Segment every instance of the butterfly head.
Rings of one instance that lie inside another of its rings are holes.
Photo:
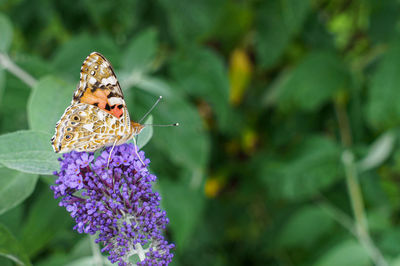
[[[131,123],[131,130],[133,134],[134,135],[138,135],[142,130],[145,126],[139,123],[137,123],[133,121]]]

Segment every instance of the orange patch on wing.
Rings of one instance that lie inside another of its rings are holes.
[[[87,89],[84,93],[80,99],[80,103],[85,103],[93,105],[97,105],[97,107],[118,118],[120,118],[121,117],[123,113],[123,109],[119,109],[116,105],[112,106],[110,105],[107,97],[110,93],[110,91],[106,90],[98,89],[93,92],[89,89]],[[107,104],[111,110],[107,110],[106,108]]]
[[[87,89],[84,93],[80,99],[80,102],[84,103],[93,104],[98,103],[98,106],[103,109],[108,102],[107,95],[111,92],[104,90],[102,90],[98,89],[93,92],[92,93],[90,89]]]
[[[118,118],[120,118],[121,117],[123,113],[123,109],[119,109],[116,104],[113,109],[110,110],[112,111],[108,112]]]

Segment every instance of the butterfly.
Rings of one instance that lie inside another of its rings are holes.
[[[104,147],[111,146],[120,145],[124,143],[138,135],[144,127],[144,125],[131,121],[121,88],[110,62],[104,56],[97,52],[92,52],[83,62],[80,73],[80,81],[74,94],[70,105],[66,109],[60,120],[56,123],[55,133],[51,140],[52,146],[56,153],[64,153],[72,151],[82,152],[83,151],[92,152]]]

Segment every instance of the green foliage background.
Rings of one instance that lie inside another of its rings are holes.
[[[156,187],[162,194],[162,203],[170,219],[167,237],[177,245],[173,265],[400,265],[400,151],[398,142],[400,117],[400,2],[396,0],[212,0],[190,1],[168,0],[143,1],[135,0],[99,1],[0,0],[0,265],[90,265],[100,255],[92,250],[91,239],[72,231],[73,221],[66,211],[58,206],[49,188],[55,179],[52,172],[58,168],[57,155],[52,152],[50,140],[55,124],[69,103],[79,78],[79,70],[83,60],[92,51],[101,52],[112,62],[122,86],[132,119],[138,120],[161,94],[165,99],[153,113],[154,123],[180,122],[179,128],[155,128],[141,137],[150,140],[143,149],[152,161],[151,169],[159,178]],[[21,76],[17,69],[25,70],[30,76]]]

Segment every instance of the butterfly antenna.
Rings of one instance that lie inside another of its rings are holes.
[[[162,98],[162,96],[159,96],[159,98],[157,100],[145,115],[140,119],[138,123],[140,124],[152,111],[160,101]]]
[[[160,127],[166,127],[175,126],[179,126],[179,123],[175,123],[171,124],[167,124],[163,125],[157,124],[143,124],[143,126],[147,126]]]

